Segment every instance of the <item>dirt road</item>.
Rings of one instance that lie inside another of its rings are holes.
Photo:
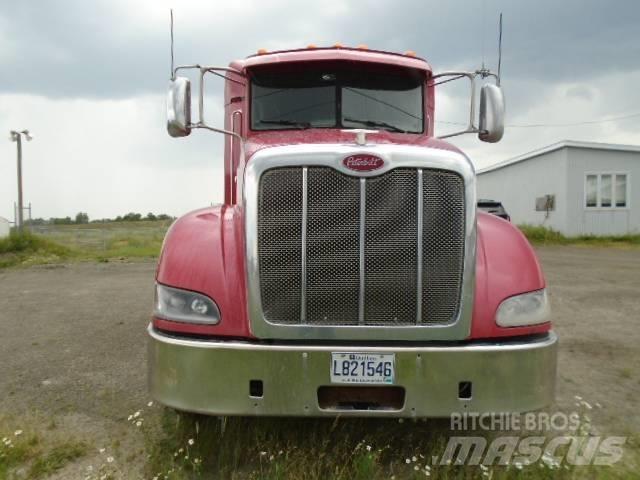
[[[0,271],[0,415],[23,415],[27,412],[37,411],[82,432],[82,436],[97,448],[118,438],[117,447],[142,451],[126,417],[149,401],[146,391],[146,328],[152,305],[154,263],[83,263],[61,266]],[[631,250],[555,247],[538,249],[548,281],[555,319],[555,328],[561,338],[558,386],[558,406],[567,411],[574,409],[576,394],[592,404],[594,424],[604,432],[625,435],[640,431],[640,418],[635,410],[640,389],[640,250]]]

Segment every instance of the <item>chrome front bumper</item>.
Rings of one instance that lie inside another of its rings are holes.
[[[235,341],[195,340],[169,336],[149,326],[149,385],[152,396],[161,403],[180,410],[216,415],[327,416],[338,415],[408,417],[443,417],[455,412],[519,412],[539,409],[553,403],[555,390],[557,338],[553,331],[546,336],[527,339],[480,342],[449,346],[343,346],[268,344]],[[354,352],[395,353],[396,385],[404,389],[403,407],[381,410],[361,409],[321,408],[318,399],[318,388],[330,385],[331,352]],[[471,398],[459,399],[459,382],[472,382]],[[251,380],[263,382],[263,396],[250,396]]]

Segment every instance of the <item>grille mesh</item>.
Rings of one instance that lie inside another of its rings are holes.
[[[258,202],[258,246],[262,307],[265,318],[274,322],[286,324],[295,324],[300,322],[301,301],[302,235],[302,170],[298,168],[284,168],[265,172],[262,176]]]
[[[462,180],[458,175],[448,172],[423,170],[423,252],[422,305],[422,322],[428,324],[439,324],[452,322],[459,308],[459,301],[462,279],[464,255],[465,222],[464,185]]]
[[[383,324],[410,325],[416,323],[417,267],[417,185],[417,172],[413,169],[397,169],[379,177],[368,179],[366,183],[365,248],[365,318],[367,324]]]
[[[308,168],[307,268],[307,324],[358,324],[359,267],[359,226],[360,192],[359,179],[342,174],[330,168]]]
[[[419,193],[418,170],[414,168],[395,169],[365,181],[364,210],[364,293],[362,319],[359,312],[360,289],[360,221],[361,201],[360,178],[343,174],[329,167],[307,167],[306,276],[303,280],[303,167],[269,169],[260,178],[258,206],[258,247],[262,310],[267,321],[278,324],[349,325],[359,324],[396,326],[445,324],[455,320],[459,308],[464,260],[465,218],[465,195],[463,179],[453,172],[423,169],[423,191]],[[422,253],[422,298],[418,300],[418,204],[420,200],[423,208]],[[421,303],[422,317],[417,319],[417,302]],[[306,302],[302,299],[303,281],[306,285]]]

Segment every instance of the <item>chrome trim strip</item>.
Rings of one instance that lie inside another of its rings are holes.
[[[359,324],[363,326],[364,322],[365,279],[365,232],[366,210],[366,178],[360,178],[360,212],[359,235],[359,304],[358,308],[359,316]]]
[[[307,315],[306,308],[307,303],[306,298],[307,276],[307,225],[308,193],[308,167],[303,167],[302,190],[302,201],[301,250],[302,248],[301,257],[301,316],[300,323],[305,324]]]
[[[470,334],[475,284],[476,242],[476,189],[475,170],[470,160],[462,153],[448,150],[409,145],[385,144],[374,144],[362,146],[351,144],[300,144],[265,148],[255,153],[246,166],[244,173],[243,198],[245,210],[246,256],[248,299],[248,312],[251,330],[256,337],[274,339],[365,340],[408,340],[413,341],[436,340],[463,340]],[[270,323],[264,318],[261,304],[257,241],[259,181],[262,174],[273,167],[299,167],[328,166],[347,175],[364,178],[378,176],[396,168],[437,169],[452,171],[460,175],[464,181],[465,195],[465,254],[459,313],[452,323],[432,325],[425,324],[396,327],[371,325],[336,326],[291,324],[287,325]],[[376,155],[386,162],[378,171],[360,172],[347,169],[343,163],[343,158],[356,154]]]
[[[211,339],[207,340],[173,337],[156,330],[150,322],[147,329],[152,339],[167,344],[205,349],[247,350],[254,351],[278,351],[282,352],[291,351],[318,352],[360,352],[403,353],[425,352],[434,353],[473,352],[509,352],[545,348],[550,347],[558,341],[556,333],[552,330],[545,336],[522,337],[516,341],[510,340],[510,337],[489,341],[484,340],[473,341],[468,344],[456,345],[395,346],[349,345],[325,345],[256,343],[247,341]]]
[[[423,207],[424,203],[423,194],[423,170],[418,168],[417,205],[417,264],[416,307],[416,324],[422,324],[422,298],[423,260],[423,253],[422,249],[423,243]]]

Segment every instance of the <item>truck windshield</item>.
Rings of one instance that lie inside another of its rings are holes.
[[[399,70],[392,72],[369,71],[362,69],[333,67],[289,71],[266,69],[253,72],[251,88],[251,125],[253,130],[272,130],[318,128],[367,128],[407,133],[423,133],[423,78],[418,71]]]

